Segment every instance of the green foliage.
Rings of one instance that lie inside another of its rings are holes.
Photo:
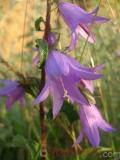
[[[42,39],[37,39],[36,42],[36,47],[37,47],[40,54],[40,61],[38,65],[38,69],[39,67],[40,69],[44,66],[46,59],[48,55],[48,45],[46,41]]]
[[[36,19],[35,23],[35,27],[36,31],[42,31],[41,26],[40,27],[41,23],[45,23],[43,17],[38,17],[40,18]]]

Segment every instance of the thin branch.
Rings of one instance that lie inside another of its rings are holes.
[[[16,68],[11,65],[5,60],[4,59],[4,58],[0,56],[0,63],[4,65],[7,69],[17,75],[17,76],[22,78],[25,79],[23,74],[16,69]]]

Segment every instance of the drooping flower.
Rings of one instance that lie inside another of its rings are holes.
[[[84,10],[78,6],[68,2],[60,2],[59,5],[60,14],[61,14],[65,22],[69,27],[70,28],[72,33],[71,36],[71,42],[69,48],[69,50],[73,50],[75,48],[77,40],[78,40],[79,35],[82,35],[86,40],[88,37],[88,41],[91,43],[94,43],[95,41],[94,34],[90,31],[90,27],[94,22],[97,23],[104,23],[108,21],[109,19],[104,17],[96,16],[96,15],[98,11],[99,7],[97,7],[90,13],[88,13]]]
[[[53,116],[56,117],[60,111],[64,100],[65,98],[69,99],[72,103],[75,102],[85,105],[88,105],[88,101],[86,99],[82,94],[78,88],[77,85],[80,81],[80,79],[89,80],[95,80],[101,77],[103,75],[95,73],[95,68],[88,68],[81,65],[74,59],[71,57],[57,51],[51,51],[49,54],[45,65],[46,81],[45,85],[41,92],[37,98],[37,99],[32,103],[37,104],[43,101],[48,97],[49,93],[52,95],[53,99]]]
[[[48,41],[47,41],[49,48],[50,48],[54,46],[56,42],[56,38],[55,33],[51,32],[50,32],[48,36]],[[38,48],[36,48],[33,50],[37,52],[37,53],[37,54],[34,59],[33,58],[32,64],[35,65],[40,61],[40,53],[38,53],[39,52]]]
[[[95,105],[86,106],[84,105],[80,107],[80,113],[79,113],[82,129],[82,130],[79,136],[76,141],[76,144],[79,144],[83,138],[83,135],[87,135],[86,136],[91,144],[91,145],[95,147],[99,146],[100,141],[99,128],[106,132],[112,132],[116,130],[109,124],[104,120],[101,114]]]
[[[9,109],[10,109],[13,104],[17,101],[18,101],[23,105],[25,101],[24,98],[24,90],[17,81],[3,80],[4,87],[0,89],[0,98],[1,96],[5,96],[7,97],[6,104],[6,108]]]

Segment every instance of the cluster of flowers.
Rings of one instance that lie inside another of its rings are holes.
[[[38,104],[46,99],[49,95],[52,95],[53,103],[53,117],[55,118],[59,113],[62,107],[63,101],[68,98],[70,102],[73,103],[75,102],[80,105],[79,113],[82,129],[80,134],[76,141],[76,145],[80,143],[85,134],[89,141],[93,146],[98,146],[100,142],[99,128],[107,132],[116,130],[110,126],[103,118],[99,111],[95,105],[90,103],[87,99],[82,93],[79,88],[79,86],[85,87],[89,92],[94,93],[93,81],[102,77],[102,74],[97,72],[103,67],[102,65],[92,68],[85,67],[80,64],[73,58],[68,55],[57,50],[49,50],[48,56],[46,60],[45,67],[46,80],[45,85],[42,90],[38,96],[34,101],[33,104]],[[59,10],[61,15],[71,31],[71,41],[69,47],[69,51],[73,50],[76,46],[79,35],[81,35],[90,42],[93,43],[95,42],[94,34],[90,30],[90,26],[94,23],[103,23],[108,21],[107,18],[96,16],[99,8],[95,8],[92,12],[88,13],[81,8],[73,4],[66,2],[59,2]],[[22,103],[24,103],[24,98],[25,92],[23,87],[16,81],[10,81],[6,80],[2,82],[6,85],[0,90],[0,96],[7,96],[6,108],[10,108],[18,99]],[[55,44],[56,40],[54,33],[49,33],[48,43],[50,47]],[[34,61],[34,65],[40,61],[40,56],[38,54]]]

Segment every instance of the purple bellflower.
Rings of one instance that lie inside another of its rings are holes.
[[[82,130],[78,138],[77,139],[75,144],[79,144],[83,138],[83,135],[87,135],[86,136],[91,144],[95,147],[99,146],[100,140],[99,132],[99,128],[106,132],[111,132],[115,131],[115,129],[103,119],[103,118],[96,106],[94,105],[86,106],[84,105],[80,107],[80,113],[79,113],[82,129]]]
[[[4,87],[0,89],[0,96],[5,96],[7,97],[6,106],[7,109],[10,109],[13,104],[17,101],[19,101],[23,106],[25,102],[24,96],[25,92],[24,94],[24,90],[17,81],[3,80]]]
[[[71,36],[71,40],[69,48],[69,50],[73,50],[75,48],[77,40],[78,40],[79,35],[82,35],[86,40],[88,37],[88,41],[91,43],[94,43],[95,41],[94,34],[90,31],[90,27],[94,22],[97,23],[104,23],[108,21],[109,19],[104,17],[96,16],[96,15],[98,11],[99,7],[97,7],[90,13],[88,13],[84,10],[78,6],[68,2],[60,2],[59,5],[60,14],[61,14],[65,22],[69,27],[70,28],[72,33]]]
[[[52,95],[53,101],[53,116],[54,118],[57,116],[61,109],[63,102],[65,98],[69,100],[70,100],[71,103],[76,102],[83,105],[88,105],[88,101],[86,99],[82,94],[78,88],[77,85],[80,81],[81,79],[88,80],[95,80],[101,77],[102,75],[103,74],[98,74],[95,72],[96,68],[88,68],[81,65],[74,59],[71,57],[57,51],[51,51],[48,56],[45,66],[46,78],[46,82],[44,87],[41,92],[37,98],[37,99],[32,103],[37,104],[43,101],[48,97],[49,93]]]
[[[54,33],[52,32],[50,32],[48,36],[48,44],[49,48],[53,47],[55,45],[56,41],[56,37]],[[35,65],[40,61],[40,52],[39,54],[38,51],[39,52],[38,49],[39,48],[34,48],[34,51],[37,52],[37,56],[36,54],[35,58],[33,60],[32,64]]]

